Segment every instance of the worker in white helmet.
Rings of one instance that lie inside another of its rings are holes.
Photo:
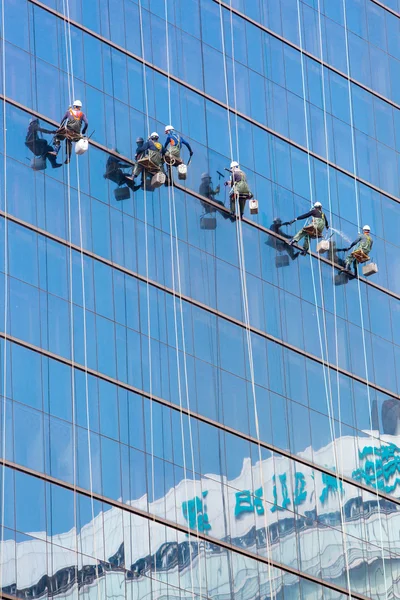
[[[67,157],[64,164],[68,164],[70,160],[72,148],[72,142],[71,138],[75,136],[78,140],[81,133],[83,136],[88,128],[88,121],[86,116],[82,109],[82,102],[79,100],[75,100],[72,105],[65,113],[60,123],[59,130],[54,139],[54,154],[57,156],[61,146],[62,139],[66,139],[66,149]],[[62,127],[66,130],[65,134],[61,131]]]
[[[162,145],[159,141],[159,136],[157,132],[152,132],[148,139],[148,146],[147,150],[148,154],[154,164],[155,163],[160,169],[163,161],[162,154]]]
[[[345,265],[346,269],[350,271],[352,265],[353,266],[355,277],[357,274],[357,267],[358,261],[355,255],[356,251],[362,250],[365,255],[369,256],[371,250],[373,245],[373,241],[370,234],[371,229],[369,225],[364,225],[362,234],[359,235],[356,240],[354,240],[350,246],[342,249],[337,249],[337,251],[348,251],[354,248],[354,250],[346,257],[345,261]]]
[[[162,145],[159,141],[159,134],[156,132],[152,132],[150,136],[149,137],[149,141],[150,139],[161,152],[162,149]]]
[[[314,204],[312,209],[289,222],[289,224],[293,224],[295,221],[312,218],[311,224],[315,231],[315,236],[321,236],[324,230],[324,228],[329,229],[328,219],[322,209],[322,204],[317,201]],[[310,235],[306,229],[302,228],[290,241],[289,244],[291,245],[298,242],[304,238],[302,255],[305,255],[309,251]]]
[[[246,202],[249,199],[253,198],[253,195],[250,190],[245,173],[241,170],[238,162],[233,160],[230,164],[230,169],[226,169],[231,173],[230,179],[224,183],[226,186],[230,186],[230,209],[232,218],[234,218],[236,213],[236,200],[239,202],[240,217],[243,218]]]
[[[181,152],[182,144],[186,146],[190,154],[190,158],[194,155],[191,147],[189,143],[173,129],[175,128],[171,125],[167,125],[165,128],[165,133],[167,136],[163,148],[163,153],[165,157],[165,162],[173,166],[177,166],[183,163],[181,156]]]
[[[126,178],[132,181],[141,174],[141,183],[134,187],[133,190],[135,191],[144,185],[147,174],[153,174],[162,170],[162,164],[163,162],[161,150],[162,148],[161,143],[157,142],[159,135],[155,132],[153,132],[146,141],[142,137],[138,137],[136,141],[137,145],[135,156],[136,163],[132,171],[132,175]],[[143,164],[142,159],[146,158],[147,160]]]

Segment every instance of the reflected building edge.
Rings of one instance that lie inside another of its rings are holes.
[[[231,5],[213,0],[173,0],[167,14],[153,2],[121,0],[117,18],[108,0],[97,0],[89,10],[84,0],[67,1],[71,25],[60,0],[8,0],[4,27],[6,71],[3,129],[7,186],[0,202],[0,315],[4,313],[1,350],[3,360],[0,443],[5,462],[2,468],[0,587],[5,595],[17,598],[79,597],[79,593],[104,598],[204,598],[254,600],[399,599],[400,401],[397,369],[400,359],[400,312],[398,266],[400,115],[396,74],[400,74],[399,15],[371,0],[348,0],[340,7],[326,2],[245,0]],[[342,272],[354,262],[348,246],[370,222],[374,242],[365,247],[377,287]],[[77,146],[89,123],[94,130],[89,153]],[[74,66],[74,100],[69,96],[71,58]],[[295,217],[313,220],[290,230]],[[60,108],[71,105],[58,128]]]
[[[165,591],[168,595],[187,594],[202,597],[203,576],[206,571],[208,594],[216,598],[226,598],[226,588],[237,581],[242,599],[273,598],[284,592],[290,599],[298,594],[299,578],[283,570],[272,568],[272,576],[265,564],[257,564],[257,556],[268,557],[290,568],[300,566],[302,573],[344,588],[350,576],[353,594],[370,594],[373,598],[390,591],[382,577],[382,547],[385,553],[386,565],[395,581],[398,577],[400,548],[396,533],[399,526],[399,506],[378,498],[372,490],[381,490],[398,497],[400,482],[400,437],[387,434],[385,451],[366,442],[359,452],[360,466],[345,464],[354,480],[371,484],[371,493],[360,495],[359,490],[346,484],[334,476],[297,466],[294,473],[287,460],[270,457],[261,464],[263,486],[249,489],[249,483],[260,481],[260,468],[248,458],[242,464],[239,477],[227,482],[224,493],[220,494],[220,474],[210,474],[198,481],[184,480],[155,501],[146,496],[126,503],[141,510],[147,506],[149,519],[131,513],[124,518],[122,509],[116,507],[100,508],[94,519],[89,518],[78,530],[61,531],[52,536],[42,532],[5,532],[2,557],[3,593],[22,598],[67,597],[76,590],[94,596],[107,585],[107,595],[118,595],[117,587],[125,586],[126,593],[145,597],[149,587],[162,586],[170,577],[179,579],[177,590],[173,582]],[[151,515],[167,517],[176,513],[177,524],[188,527],[186,534],[152,522]],[[321,586],[304,579],[304,598],[324,598]],[[346,456],[348,447],[355,441],[343,436],[334,442],[339,456]],[[333,454],[333,443],[318,451],[320,464],[328,463]],[[233,550],[227,550],[218,544],[219,540],[230,543]],[[235,548],[249,552],[251,556],[235,555]],[[237,560],[237,571],[231,573],[229,564]],[[386,402],[383,407],[384,416],[393,408]],[[366,542],[358,537],[364,527]],[[52,568],[47,567],[51,546]],[[53,484],[49,484],[47,494],[51,498]],[[368,591],[366,577],[374,581]],[[312,447],[301,454],[313,455]],[[81,553],[77,560],[76,547]]]

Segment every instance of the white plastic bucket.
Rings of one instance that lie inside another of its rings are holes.
[[[252,199],[249,204],[250,210],[250,214],[258,214],[258,202],[256,199]]]
[[[330,246],[329,240],[323,240],[317,244],[317,252],[321,254],[322,254],[328,251]]]
[[[88,149],[89,145],[89,142],[87,138],[82,138],[75,143],[75,154],[77,155],[81,155],[85,153]]]
[[[177,167],[178,175],[178,179],[181,180],[185,180],[187,175],[187,167],[185,164],[181,164]]]
[[[368,277],[378,272],[378,268],[376,263],[371,262],[367,264],[362,266],[362,272],[364,276]]]
[[[154,174],[151,180],[151,187],[155,189],[159,188],[160,187],[165,184],[166,178],[165,174],[163,172],[159,172],[155,174]]]

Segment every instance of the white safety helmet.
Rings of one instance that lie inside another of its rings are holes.
[[[73,103],[73,107],[77,107],[81,108],[82,106],[82,102],[79,100],[75,100]]]
[[[153,132],[152,134],[151,132],[150,139],[159,139],[159,136],[157,132]]]
[[[236,161],[232,161],[230,165],[231,170],[232,169],[239,168],[239,163]]]
[[[317,201],[317,202],[314,203],[314,208],[321,208],[322,206],[322,204],[321,203]]]
[[[167,125],[165,128],[165,133],[169,133],[169,132],[174,130],[174,127],[171,125]]]
[[[366,231],[370,232],[371,230],[370,226],[368,225],[364,225],[363,227],[363,231]]]

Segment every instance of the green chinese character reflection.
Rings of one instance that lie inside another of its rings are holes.
[[[344,493],[342,481],[335,476],[324,473],[322,473],[322,480],[324,487],[320,496],[320,500],[323,505],[331,493],[336,494],[340,491],[340,495]]]
[[[186,501],[182,503],[182,512],[185,519],[188,523],[191,529],[196,529],[200,532],[204,533],[210,530],[211,526],[208,515],[206,511],[206,506],[202,499],[197,496],[196,497],[186,502]],[[207,496],[208,492],[204,491],[202,494],[203,499]]]
[[[306,500],[307,494],[305,490],[306,486],[306,482],[305,477],[303,473],[295,472],[295,484],[294,501],[294,505],[298,506]]]
[[[277,490],[276,479],[275,474],[272,479],[273,483],[273,492],[274,504],[271,509],[271,512],[282,511],[286,510],[286,509],[291,502],[290,498],[288,497],[287,480],[286,473],[279,475],[279,479],[281,487],[282,499],[278,505],[278,495]]]

